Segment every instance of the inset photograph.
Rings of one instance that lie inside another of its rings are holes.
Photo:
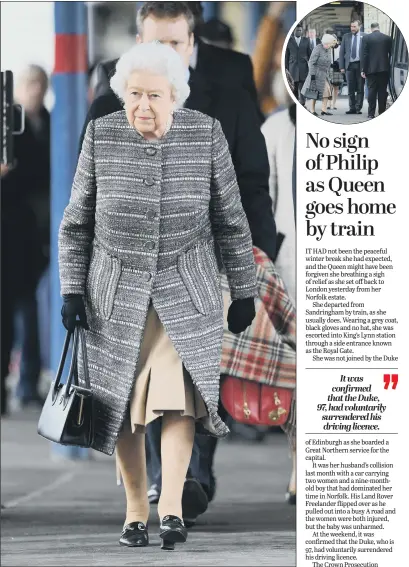
[[[385,112],[398,98],[406,82],[408,71],[408,51],[407,44],[397,25],[384,12],[367,3],[350,1],[339,1],[325,4],[315,9],[296,25],[288,39],[285,55],[285,64],[288,89],[303,107],[319,118],[335,123],[350,124],[365,122]],[[288,73],[292,76],[293,85],[288,82]]]

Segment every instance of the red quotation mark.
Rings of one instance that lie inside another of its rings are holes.
[[[391,374],[393,375],[388,374],[384,374],[384,377],[383,377],[385,385],[384,384],[384,389],[388,389],[390,383],[392,382],[392,389],[396,389],[396,388],[398,381],[398,374]]]

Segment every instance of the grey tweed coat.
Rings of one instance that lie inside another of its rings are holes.
[[[219,122],[197,111],[182,109],[175,112],[172,125],[165,137],[157,142],[147,141],[128,123],[123,110],[89,122],[74,179],[70,200],[65,210],[59,233],[59,261],[61,294],[84,294],[90,331],[86,331],[89,374],[96,405],[96,431],[93,449],[112,455],[126,414],[136,374],[136,368],[148,307],[151,300],[161,321],[206,405],[209,415],[206,432],[222,438],[230,432],[218,414],[220,364],[223,334],[223,303],[215,245],[219,246],[233,299],[257,296],[255,268],[250,230],[243,208],[228,146]]]
[[[312,89],[313,88],[319,92],[319,98],[322,99],[325,87],[325,83],[329,80],[329,72],[331,64],[331,50],[323,48],[322,44],[318,44],[313,50],[308,63],[309,70],[308,75],[300,92],[305,95],[306,91],[311,85],[311,76],[315,74],[315,86],[313,81]]]

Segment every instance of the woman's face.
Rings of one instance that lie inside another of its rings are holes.
[[[132,73],[128,80],[125,95],[125,109],[128,123],[143,134],[153,134],[160,137],[165,129],[169,118],[175,106],[174,100],[170,84],[167,78],[161,75],[154,74],[148,71],[138,71]]]

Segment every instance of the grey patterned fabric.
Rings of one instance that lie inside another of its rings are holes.
[[[209,415],[206,432],[222,438],[230,432],[218,414],[220,364],[223,333],[223,304],[215,248],[219,246],[233,299],[257,296],[256,275],[250,231],[242,206],[238,187],[227,143],[218,121],[196,111],[183,109],[175,111],[173,124],[166,136],[157,142],[147,141],[128,124],[124,110],[89,122],[74,180],[70,201],[65,210],[59,233],[59,258],[61,294],[84,294],[90,330],[86,332],[90,380],[96,402],[96,434],[93,449],[112,455],[128,408],[148,307],[151,300],[170,338],[205,402]]]
[[[323,48],[322,44],[318,44],[314,49],[308,62],[309,72],[307,77],[301,90],[301,94],[305,95],[306,91],[311,85],[311,75],[315,75],[315,86],[313,81],[312,88],[319,91],[319,98],[322,99],[325,88],[325,84],[329,79],[329,73],[331,62],[331,50]]]

